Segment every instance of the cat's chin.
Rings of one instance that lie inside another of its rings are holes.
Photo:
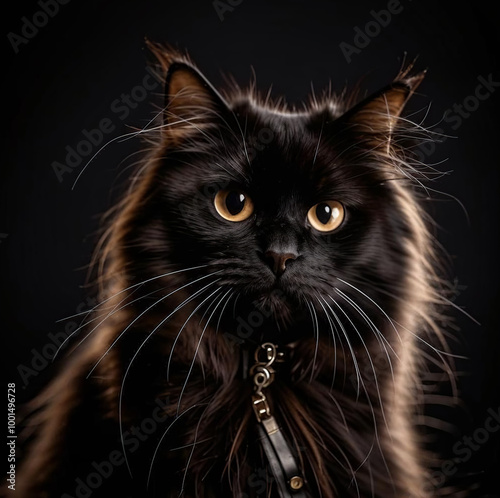
[[[273,288],[270,292],[264,293],[254,300],[253,304],[257,310],[261,312],[265,319],[264,325],[261,329],[261,337],[262,341],[273,340],[283,343],[295,341],[304,335],[304,328],[299,325],[309,319],[309,325],[310,321],[309,315],[302,311],[301,306],[278,288]]]

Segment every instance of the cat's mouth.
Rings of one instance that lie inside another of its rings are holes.
[[[233,290],[234,302],[224,307],[225,313],[221,320],[223,327],[228,334],[238,336],[238,342],[246,342],[250,343],[266,341],[273,341],[283,344],[302,338],[310,336],[313,332],[312,328],[311,315],[308,305],[310,298],[306,293],[307,284],[298,284],[296,275],[286,273],[281,275],[259,274],[259,278],[243,284],[232,281],[230,277],[223,278],[221,284]]]

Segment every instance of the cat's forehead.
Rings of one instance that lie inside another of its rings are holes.
[[[333,118],[325,112],[320,113],[316,112],[288,110],[252,105],[247,103],[234,109],[234,114],[238,123],[238,129],[236,134],[245,150],[246,156],[250,157],[252,164],[256,158],[255,166],[265,165],[268,173],[270,169],[275,171],[285,167],[290,174],[292,169],[298,171],[307,164],[311,167],[319,158],[319,151],[320,145],[324,149],[326,144],[321,142],[327,137],[323,136],[322,129],[324,122]]]
[[[328,102],[318,108],[310,109],[306,108],[300,109],[291,108],[284,106],[267,105],[258,103],[249,99],[240,100],[233,104],[232,109],[233,114],[246,134],[257,136],[257,137],[266,131],[270,131],[277,139],[286,137],[300,140],[301,134],[304,130],[315,131],[319,131],[322,125],[326,121],[332,121],[340,115],[337,106],[332,102]]]
[[[316,171],[320,176],[324,175],[324,170],[325,163],[329,165],[333,163],[337,150],[335,143],[326,131],[327,123],[333,122],[337,117],[330,107],[311,110],[288,110],[271,107],[270,108],[244,102],[234,109],[234,115],[238,122],[238,129],[235,135],[244,151],[246,156],[250,158],[251,168],[254,174],[265,173],[266,175],[281,174],[289,177],[293,174],[303,173],[309,176]]]

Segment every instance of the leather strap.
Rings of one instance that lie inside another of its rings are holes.
[[[272,473],[277,483],[281,498],[307,498],[303,488],[303,481],[294,457],[275,419],[272,416],[258,424],[258,429],[261,443],[267,458]]]
[[[264,343],[255,351],[255,363],[249,372],[253,379],[254,385],[254,393],[252,397],[253,406],[257,421],[257,427],[261,443],[273,475],[277,483],[279,492],[281,498],[307,498],[304,488],[305,483],[291,449],[286,440],[276,420],[272,414],[264,389],[268,387],[274,380],[275,373],[274,366],[275,362],[279,363],[284,361],[285,357],[284,353],[278,350],[278,347],[270,343]]]

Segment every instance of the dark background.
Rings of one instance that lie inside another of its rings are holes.
[[[424,152],[427,161],[450,173],[430,186],[444,195],[434,194],[432,212],[440,228],[437,236],[450,256],[451,272],[459,291],[455,304],[477,319],[479,326],[460,312],[454,312],[459,342],[452,344],[454,351],[470,358],[459,362],[464,408],[453,415],[458,428],[442,444],[445,454],[452,444],[482,426],[488,408],[498,407],[500,385],[499,278],[499,119],[500,87],[481,103],[454,129],[442,119],[445,111],[474,95],[480,76],[500,82],[498,60],[500,15],[483,3],[438,2],[401,0],[402,10],[348,62],[338,45],[343,42],[353,44],[356,26],[363,30],[375,11],[387,9],[387,0],[352,2],[302,1],[243,1],[221,2],[230,7],[220,17],[213,2],[118,1],[68,1],[15,51],[6,34],[22,35],[23,25],[42,9],[40,3],[28,1],[9,4],[4,41],[8,65],[3,77],[7,84],[2,101],[7,111],[5,157],[1,166],[0,232],[2,309],[8,382],[17,382],[19,403],[32,396],[54,371],[54,365],[43,360],[43,348],[54,341],[47,335],[65,332],[65,322],[56,321],[89,308],[84,282],[100,216],[112,203],[145,144],[137,139],[110,142],[91,162],[72,191],[73,183],[89,158],[110,140],[146,125],[155,113],[154,103],[161,103],[159,86],[145,95],[137,89],[126,119],[116,111],[116,101],[142,83],[150,57],[145,47],[145,38],[186,49],[216,87],[224,83],[223,74],[232,74],[239,83],[247,84],[255,70],[258,87],[265,91],[273,84],[273,96],[285,95],[289,102],[299,103],[308,97],[312,82],[317,92],[332,82],[333,89],[352,87],[362,78],[361,87],[369,93],[388,83],[397,74],[407,51],[409,61],[418,55],[417,67],[429,71],[411,106],[420,120],[428,110],[424,124],[441,128],[447,139]],[[109,118],[115,127],[72,172],[63,173],[61,183],[52,169],[54,160],[64,164],[68,146],[75,148],[84,137],[83,131],[97,128],[102,118]],[[483,471],[482,497],[498,491],[499,451],[492,435],[459,472]]]

